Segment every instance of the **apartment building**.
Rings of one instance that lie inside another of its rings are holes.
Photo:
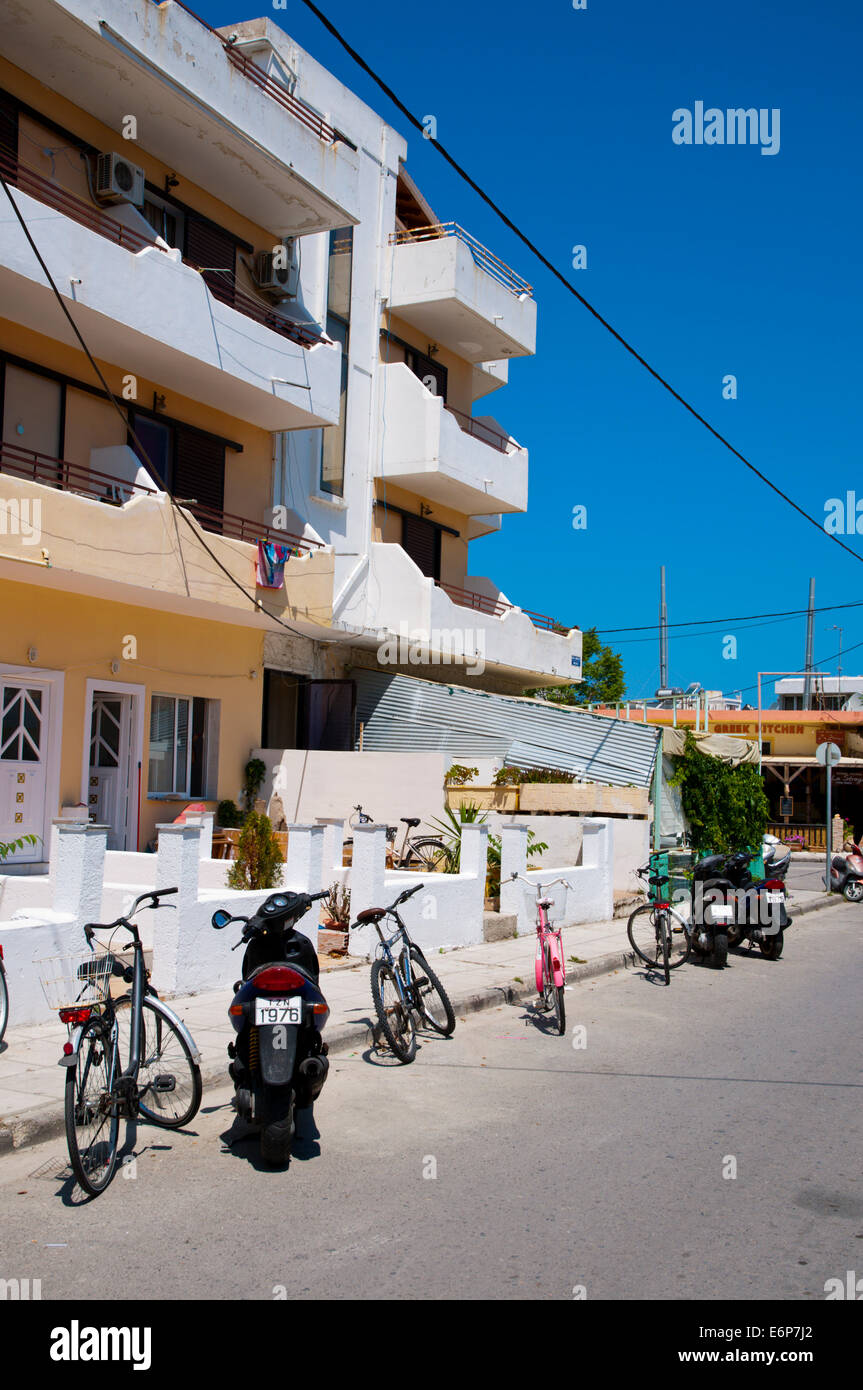
[[[186,801],[236,797],[251,747],[353,748],[356,666],[513,691],[578,678],[582,634],[518,606],[490,580],[470,575],[469,545],[527,504],[527,451],[474,403],[506,383],[509,359],[535,350],[536,307],[529,285],[454,223],[440,223],[405,170],[406,146],[400,135],[267,19],[215,31],[175,0],[30,0],[26,8],[0,0],[0,168],[16,206],[0,193],[0,686],[0,841],[32,830],[40,844],[15,856],[17,865],[39,867],[59,807],[83,802],[110,829],[110,848],[142,849]],[[50,284],[45,266],[113,395],[109,401]]]

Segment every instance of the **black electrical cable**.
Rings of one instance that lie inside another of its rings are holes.
[[[808,513],[739,451],[646,360],[635,348],[575,287],[553,263],[467,172],[438,140],[430,135],[427,129],[388,85],[349,43],[335,26],[311,0],[302,0],[354,61],[355,61],[412,125],[432,144],[455,171],[546,268],[633,357],[706,429],[768,487],[811,524],[855,559],[863,563],[863,555],[849,547],[834,534],[825,531],[822,523]]]
[[[782,619],[808,615],[810,610],[805,608],[797,610],[785,610],[711,619],[707,618],[682,622],[673,622],[665,625],[669,628],[700,626],[707,624],[726,624],[738,622],[754,621],[762,619]],[[657,623],[612,629],[595,628],[597,635],[607,636],[627,632],[648,631],[657,632],[661,624]],[[863,600],[846,603],[812,608],[812,613],[822,613],[843,610],[863,606]]]
[[[158,473],[96,362],[65,302],[29,230],[4,176],[0,171],[0,180],[19,223],[59,304],[108,399],[118,412],[139,451],[139,455],[153,478],[158,478]],[[256,609],[293,635],[302,636],[306,635],[291,626],[265,607],[260,600],[235,578],[209,547],[198,530],[172,494],[163,485],[162,489],[166,493],[173,508],[184,520],[197,542],[235,587],[253,604]]]

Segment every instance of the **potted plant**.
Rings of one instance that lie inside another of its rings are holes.
[[[323,909],[326,915],[318,930],[318,954],[347,954],[350,920],[350,906],[351,894],[349,886],[333,882]]]
[[[283,862],[268,816],[251,811],[245,819],[237,847],[237,855],[228,874],[227,887],[243,890],[266,890],[277,887],[281,883]]]

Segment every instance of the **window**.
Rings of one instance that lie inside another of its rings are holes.
[[[355,747],[356,687],[352,680],[318,680],[265,667],[262,746],[268,748],[304,748],[312,750],[350,751]]]
[[[184,215],[175,207],[148,189],[146,193],[143,208],[143,215],[155,232],[172,248],[181,248],[184,240]]]
[[[209,729],[212,701],[196,698],[153,695],[151,706],[149,757],[148,796],[205,797],[206,793],[208,762]]]
[[[339,497],[343,496],[346,437],[346,429],[352,273],[353,228],[333,230],[330,234],[326,331],[331,338],[340,343],[342,350],[340,404],[339,423],[322,431],[320,474],[321,491]]]
[[[7,363],[5,370],[5,381],[3,401],[3,442],[56,459],[60,454],[63,416],[63,388],[61,383],[51,377]]]
[[[183,502],[193,502],[215,514],[216,521],[224,508],[225,444],[214,437],[190,427],[147,415],[135,409],[132,420],[134,430],[141,442],[143,454],[131,436],[128,443],[144,464],[148,458],[161,484]]]

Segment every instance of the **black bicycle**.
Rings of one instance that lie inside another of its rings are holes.
[[[641,867],[637,872],[642,877],[647,877],[648,884],[655,890],[653,901],[640,905],[630,916],[627,928],[628,937],[635,953],[650,969],[663,969],[666,986],[670,984],[670,970],[678,967],[688,959],[691,948],[690,924],[674,910],[668,897],[667,888],[670,881],[669,877],[658,872],[651,872],[653,865]]]
[[[418,945],[411,940],[405,924],[397,911],[397,907],[426,886],[419,884],[402,892],[389,908],[370,908],[360,913],[351,929],[364,925],[374,925],[379,938],[378,953],[371,966],[371,989],[381,1033],[395,1056],[403,1063],[412,1062],[416,1053],[417,1019],[442,1036],[450,1036],[455,1029],[455,1015],[447,993]],[[388,915],[397,924],[391,936],[386,937],[381,928],[381,920]],[[397,960],[391,948],[399,939],[403,942]]]
[[[41,962],[43,990],[70,1032],[61,1063],[67,1067],[65,1094],[65,1126],[71,1166],[79,1184],[91,1197],[100,1194],[111,1181],[116,1167],[120,1119],[143,1120],[164,1128],[181,1129],[193,1119],[202,1101],[202,1083],[198,1050],[183,1023],[159,997],[147,978],[143,948],[137,926],[124,916],[109,924],[87,924],[84,931],[90,950],[69,958],[54,958]],[[114,950],[93,948],[94,933],[123,929],[132,937],[132,964],[119,958]],[[141,906],[156,908],[160,899],[177,892],[176,887],[144,893],[131,905],[130,916]],[[131,993],[113,997],[114,979],[131,986]]]

